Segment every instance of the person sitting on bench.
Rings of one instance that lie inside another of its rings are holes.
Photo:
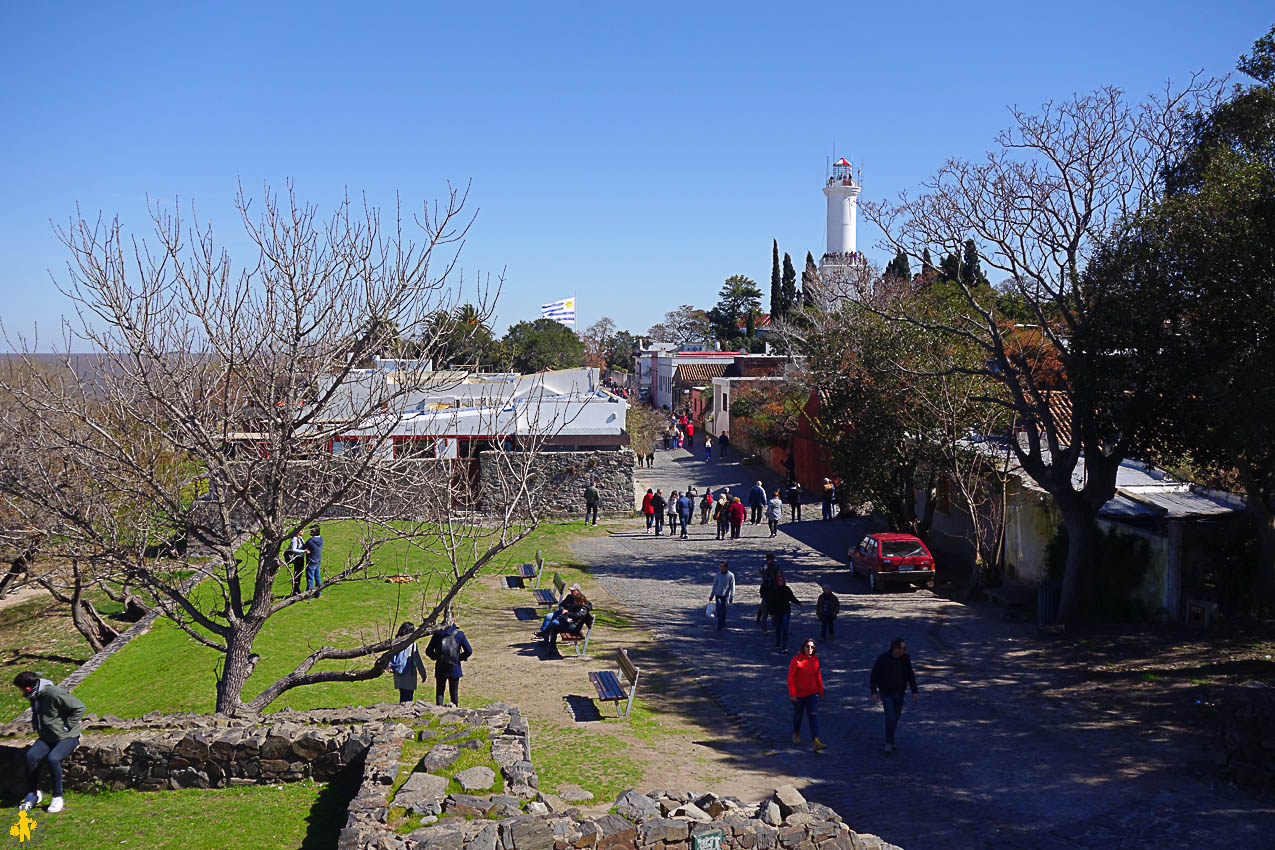
[[[549,656],[557,654],[557,639],[560,634],[568,634],[578,636],[587,625],[591,625],[593,618],[591,613],[592,605],[580,592],[575,606],[568,610],[552,624],[546,634],[548,640],[546,652]]]
[[[539,629],[533,633],[533,637],[538,640],[546,638],[552,626],[564,616],[566,612],[578,606],[584,598],[580,585],[572,584],[568,589],[568,594],[559,603],[558,607],[546,614]]]

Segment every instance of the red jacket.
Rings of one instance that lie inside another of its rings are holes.
[[[808,656],[800,651],[790,662],[787,681],[790,699],[796,699],[814,694],[824,695],[824,689],[819,661],[817,656]]]
[[[747,510],[741,502],[732,502],[728,508],[728,516],[731,522],[742,523],[747,516]]]
[[[649,515],[653,514],[652,501],[653,496],[650,492],[644,495],[641,509],[643,514]]]

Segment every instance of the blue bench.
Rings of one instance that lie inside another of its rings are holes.
[[[534,580],[533,588],[539,588],[540,583],[543,570],[544,562],[540,550],[537,550],[534,563],[522,564],[517,567],[518,575],[510,578],[516,578],[522,581]]]

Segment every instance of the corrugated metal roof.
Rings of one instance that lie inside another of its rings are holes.
[[[1227,515],[1243,508],[1238,503],[1212,494],[1198,491],[1185,484],[1161,484],[1124,487],[1118,487],[1116,496],[1104,505],[1100,511],[1101,516],[1117,518],[1144,518],[1161,517],[1170,519],[1199,518]]]

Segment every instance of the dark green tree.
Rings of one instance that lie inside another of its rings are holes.
[[[783,258],[782,275],[782,302],[780,316],[786,316],[793,310],[797,303],[797,276],[789,254],[785,253]]]
[[[965,242],[960,268],[960,280],[971,286],[988,286],[988,281],[982,270],[977,246],[974,240],[970,239]]]
[[[772,241],[772,267],[770,285],[770,311],[773,318],[777,318],[783,315],[785,306],[781,275],[779,253],[776,239]]]
[[[911,280],[912,276],[910,266],[910,260],[908,256],[904,251],[900,249],[892,260],[888,263],[884,272],[884,277],[890,279],[906,282]]]
[[[939,274],[942,279],[947,281],[956,282],[962,281],[961,272],[961,263],[959,258],[954,254],[948,254],[943,257],[939,269]]]
[[[562,323],[542,317],[532,322],[523,321],[511,326],[501,341],[512,370],[525,374],[547,370],[572,368],[584,365],[586,349],[585,344],[576,333]]]
[[[743,275],[734,275],[726,279],[719,292],[719,302],[708,314],[714,328],[716,338],[724,342],[741,336],[740,325],[748,314],[759,312],[762,293],[754,281]]]
[[[922,258],[922,274],[927,281],[933,278],[938,273],[933,264],[930,250],[927,246],[923,251]]]

